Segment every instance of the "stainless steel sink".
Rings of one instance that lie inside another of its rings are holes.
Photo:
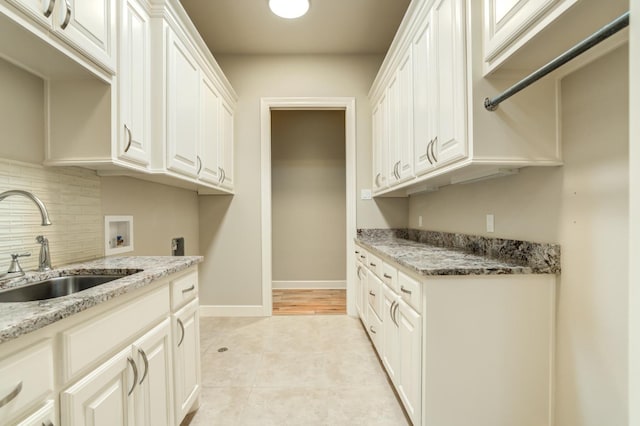
[[[63,276],[49,279],[22,286],[12,288],[4,290],[0,290],[0,302],[24,302],[50,299],[69,295],[105,283],[121,278],[128,274],[106,274],[104,275],[83,275]]]

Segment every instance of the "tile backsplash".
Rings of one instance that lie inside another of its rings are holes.
[[[21,258],[20,263],[25,271],[37,269],[40,246],[36,241],[36,235],[43,235],[49,239],[52,264],[54,268],[68,263],[96,258],[104,256],[103,235],[104,229],[101,204],[101,180],[94,171],[73,167],[49,168],[34,164],[0,159],[0,192],[13,189],[30,191],[44,202],[53,225],[41,227],[41,216],[35,204],[25,197],[11,196],[0,202],[0,274],[6,272],[10,263],[10,254],[30,252],[31,257]]]

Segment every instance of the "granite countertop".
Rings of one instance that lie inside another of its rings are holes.
[[[560,249],[558,245],[542,244],[512,240],[492,239],[459,234],[437,233],[429,231],[403,230],[359,230],[356,242],[369,250],[374,254],[395,262],[423,276],[475,275],[518,274],[555,274],[560,272]]]
[[[174,257],[154,256],[152,257],[109,257],[65,266],[45,273],[29,272],[24,276],[0,284],[0,290],[65,275],[130,273],[127,276],[71,295],[41,301],[0,303],[0,344],[34,331],[77,313],[150,284],[154,281],[197,264],[204,259],[200,256]]]

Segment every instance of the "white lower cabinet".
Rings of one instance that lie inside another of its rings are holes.
[[[173,315],[174,338],[173,343],[175,358],[174,366],[176,425],[181,422],[194,405],[199,397],[201,383],[200,376],[199,323],[199,300],[195,299]]]
[[[61,393],[61,424],[71,426],[90,425],[99,426],[134,425],[133,413],[130,407],[134,405],[131,396],[135,385],[134,362],[131,357],[131,348],[126,348],[86,376],[73,386]]]
[[[399,361],[396,379],[396,386],[398,393],[409,416],[414,424],[420,424],[421,418],[422,390],[422,317],[402,300],[397,301],[395,320],[397,324]]]
[[[172,400],[172,365],[171,352],[170,321],[168,318],[133,344],[133,358],[139,369],[139,379],[134,392],[136,425],[159,426],[167,426],[172,424],[173,413]]]
[[[79,381],[61,394],[61,406],[62,424],[71,426],[76,425],[167,425],[171,424],[171,388],[170,335],[169,318],[160,324]]]

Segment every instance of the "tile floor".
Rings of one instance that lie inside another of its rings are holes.
[[[240,426],[329,425],[333,426],[376,425],[400,426],[409,424],[359,320],[343,315],[311,316],[275,316],[268,318],[217,318],[203,317],[200,322],[203,384],[201,406],[194,416],[186,419],[183,425]],[[225,346],[227,351],[219,352]]]

